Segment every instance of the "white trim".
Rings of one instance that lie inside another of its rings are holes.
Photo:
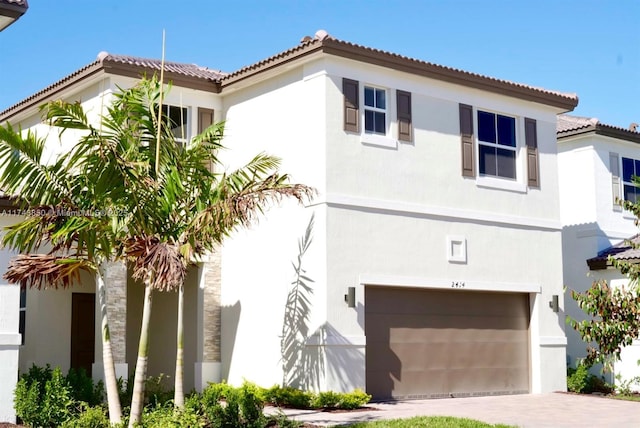
[[[310,346],[349,346],[362,347],[366,346],[366,336],[362,335],[351,335],[343,336],[331,335],[324,337],[317,335],[312,335],[306,339],[305,345]]]
[[[507,292],[530,293],[541,293],[541,285],[533,283],[504,283],[483,281],[467,280],[464,278],[436,279],[421,277],[408,277],[392,275],[364,274],[359,275],[359,283],[363,286],[383,286],[404,287],[434,289],[451,289],[463,291],[492,291]]]
[[[504,190],[516,192],[521,193],[527,193],[527,186],[520,182],[511,179],[489,176],[484,176],[480,175],[476,177],[476,183],[477,187],[482,187],[487,188]],[[516,157],[516,161],[518,160]]]
[[[567,347],[567,338],[564,336],[539,336],[539,347]]]
[[[376,134],[365,133],[361,135],[361,143],[365,145],[378,146],[382,147],[389,148],[397,149],[398,145],[398,141],[390,137]]]
[[[560,220],[552,220],[537,218],[531,218],[508,215],[502,215],[495,212],[487,212],[446,207],[441,207],[397,201],[376,199],[336,194],[329,194],[324,201],[320,200],[311,205],[318,205],[325,203],[330,206],[339,206],[343,208],[365,208],[382,210],[398,213],[417,214],[427,216],[439,217],[447,219],[454,219],[470,221],[480,221],[492,224],[501,224],[511,226],[521,226],[554,231],[559,231],[563,229]]]
[[[618,239],[621,240],[628,239],[633,236],[637,232],[627,232],[604,230],[600,229],[596,227],[589,227],[584,229],[575,231],[576,238],[602,237],[607,239],[614,240]]]
[[[0,333],[0,346],[12,345],[13,346],[20,346],[21,344],[21,334],[17,333]]]

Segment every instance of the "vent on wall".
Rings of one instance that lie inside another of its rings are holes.
[[[466,238],[463,236],[454,235],[450,235],[446,237],[447,243],[447,261],[455,263],[467,263],[467,251]]]

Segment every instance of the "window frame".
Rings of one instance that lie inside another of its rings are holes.
[[[496,188],[523,193],[527,193],[527,188],[524,165],[526,148],[524,126],[524,117],[518,115],[475,106],[472,106],[473,115],[474,141],[476,154],[475,159],[475,167],[477,172],[475,176],[476,184],[480,187]],[[514,167],[515,178],[506,177],[481,173],[481,146],[509,149],[514,152]],[[514,120],[514,131],[515,146],[500,145],[497,141],[498,137],[497,124],[498,116],[502,116]],[[478,114],[480,112],[489,113],[495,115],[495,123],[496,141],[495,143],[480,141],[480,130]]]
[[[25,286],[20,288],[19,307],[19,332],[21,335],[21,345],[25,345],[26,321],[27,294],[27,290]]]
[[[627,202],[626,192],[625,187],[630,186],[634,188],[634,194],[635,198],[631,202],[635,203],[640,197],[640,188],[633,181],[634,176],[640,177],[640,159],[636,159],[629,157],[624,156],[620,156],[620,181],[622,200]],[[625,180],[625,159],[633,162],[634,168],[633,174],[631,176],[631,181]]]
[[[166,117],[171,119],[170,110],[173,109],[179,109],[182,123],[181,122],[181,126],[175,127],[171,126],[171,130],[177,143],[184,147],[190,142],[191,138],[191,109],[187,106],[183,106],[167,103],[162,103],[162,115],[163,119]],[[184,137],[175,134],[174,129],[181,129],[185,131]],[[165,108],[167,109],[165,113]]]
[[[361,128],[360,132],[361,136],[361,141],[363,144],[383,147],[388,148],[397,148],[398,140],[392,137],[392,125],[393,119],[390,113],[396,109],[395,102],[391,96],[393,92],[391,88],[369,83],[361,82],[359,90],[360,103],[359,104],[360,112]],[[375,132],[367,131],[366,114],[367,110],[380,113],[384,113],[385,119],[384,134]],[[379,90],[384,91],[385,97],[385,108],[383,109],[372,106],[366,106],[365,93],[367,89]]]

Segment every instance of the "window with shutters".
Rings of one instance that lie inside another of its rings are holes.
[[[477,108],[471,105],[459,103],[462,177],[474,179],[479,186],[497,188],[526,193],[528,189],[541,189],[541,183],[539,160],[537,120],[530,118],[513,116]]]
[[[517,155],[516,132],[516,119],[512,117],[484,111],[478,110],[477,113],[479,172],[481,175],[498,177],[512,179],[516,179],[516,161]]]
[[[408,91],[391,89],[368,84],[362,85],[357,80],[342,78],[342,89],[344,100],[344,132],[361,134],[361,142],[365,144],[390,148],[397,148],[398,142],[413,142],[412,103],[412,94]]]
[[[622,171],[623,193],[623,199],[635,203],[640,195],[640,188],[637,187],[634,181],[634,177],[640,177],[640,160],[622,157]]]

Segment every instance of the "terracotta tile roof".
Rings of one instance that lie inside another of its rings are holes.
[[[0,0],[0,3],[8,4],[12,4],[20,6],[28,6],[28,5],[26,0]]]
[[[601,122],[596,118],[582,117],[563,114],[557,116],[557,126],[556,124],[557,135],[559,139],[586,133],[593,132],[597,134],[604,135],[629,141],[640,143],[640,129],[637,124],[633,124],[627,129],[621,127],[605,124]]]
[[[610,257],[615,260],[619,260],[639,262],[640,260],[640,233],[630,238],[599,252],[597,256],[587,260],[590,270],[601,270],[612,266],[612,265],[609,259]]]
[[[213,81],[217,81],[228,74],[218,70],[210,69],[199,65],[165,61],[165,72],[175,73],[181,75]],[[101,52],[98,56],[98,62],[108,63],[106,62],[125,64],[148,69],[159,71],[161,70],[161,60],[144,58],[132,56],[110,54],[106,52]]]
[[[263,70],[271,68],[280,64],[291,58],[296,58],[317,51],[321,51],[331,54],[398,69],[447,81],[494,91],[500,89],[502,93],[513,96],[524,95],[530,96],[537,94],[548,104],[554,103],[571,110],[578,104],[578,98],[576,94],[548,90],[537,87],[491,77],[454,68],[440,65],[417,59],[337,39],[321,30],[312,37],[307,36],[301,40],[299,45],[258,62],[231,73],[224,77],[221,82],[223,87]]]
[[[296,46],[229,74],[193,64],[166,62],[165,74],[175,85],[200,89],[216,93],[250,77],[317,53],[329,54],[457,84],[557,107],[567,111],[571,110],[579,103],[576,94],[563,93],[490,77],[428,62],[336,39],[321,30],[312,37],[306,37]],[[96,61],[76,71],[35,94],[0,112],[0,121],[5,121],[27,108],[43,102],[76,82],[102,71],[107,73],[132,77],[138,77],[144,73],[152,73],[160,70],[160,60],[150,59],[101,52]]]
[[[35,103],[41,102],[77,81],[92,75],[102,70],[111,71],[115,74],[137,77],[144,73],[150,73],[159,72],[161,67],[161,60],[122,55],[111,54],[101,51],[95,61],[77,70],[54,83],[0,112],[0,121],[6,120],[21,110]],[[216,82],[226,74],[218,70],[211,69],[194,64],[190,64],[165,61],[165,73],[167,77],[177,83],[181,76],[185,86],[189,87],[193,86],[194,81],[199,81],[208,91],[214,91]],[[191,84],[183,80],[192,80]]]

